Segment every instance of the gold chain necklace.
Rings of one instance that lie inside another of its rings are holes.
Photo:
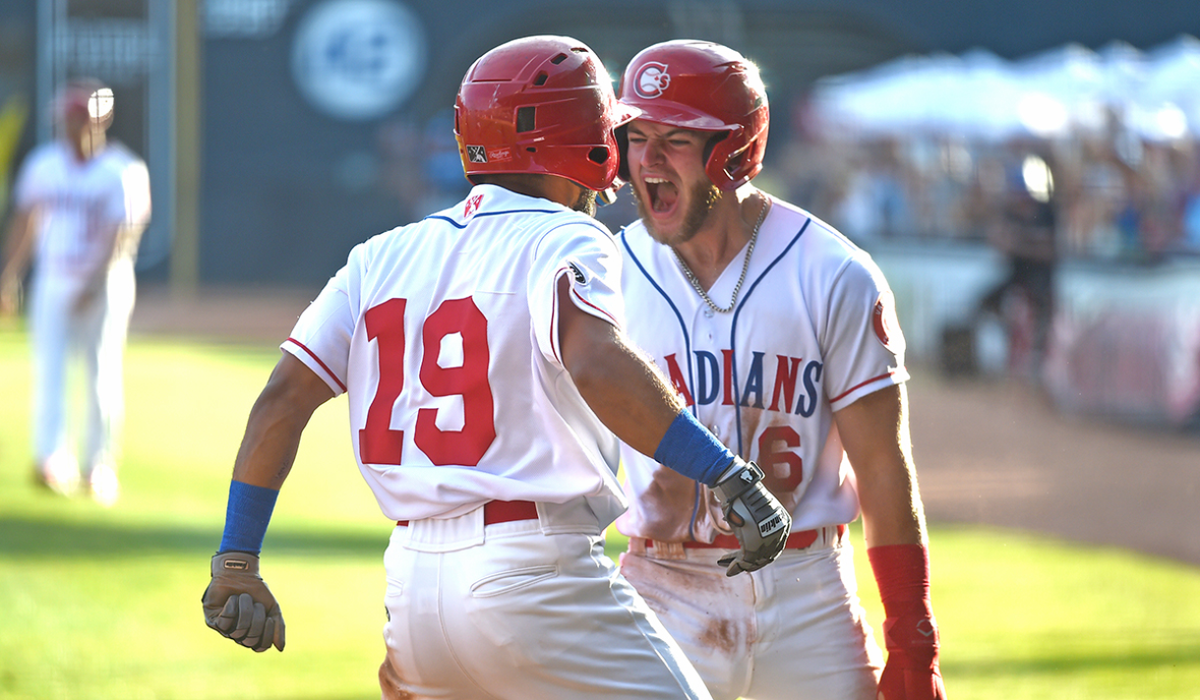
[[[764,194],[764,201],[750,239],[747,251],[745,255],[740,277],[734,288],[729,306],[725,308],[718,307],[711,299],[703,288],[698,279],[673,247],[672,251],[679,265],[693,287],[710,308],[717,313],[730,313],[735,306],[738,296],[747,274],[750,259],[753,252],[758,234],[770,204],[769,198]]]

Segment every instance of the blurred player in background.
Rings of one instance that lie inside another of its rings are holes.
[[[1007,164],[1004,195],[989,223],[987,234],[988,242],[1007,258],[1008,274],[979,301],[980,323],[987,315],[1005,321],[1009,335],[1009,368],[1019,376],[1040,382],[1049,345],[1055,306],[1055,274],[1058,263],[1057,202],[1049,153],[1039,153],[1039,148],[1017,141],[1012,147],[1011,162]]]
[[[617,133],[624,151],[620,177],[630,180],[641,218],[620,233],[628,335],[664,368],[691,412],[736,453],[763,466],[766,484],[792,513],[793,531],[777,563],[745,577],[727,578],[717,560],[736,541],[706,486],[680,477],[634,449],[622,449],[630,508],[616,523],[631,540],[620,567],[691,659],[716,699],[908,700],[945,698],[938,666],[938,636],[930,604],[925,524],[909,442],[903,342],[888,284],[870,257],[827,224],[749,184],[761,170],[769,123],[767,97],[756,66],[729,48],[706,42],[674,41],[651,46],[632,58],[621,83],[620,100],[642,114]],[[880,679],[881,657],[858,601],[847,527],[861,512],[869,555],[887,615],[883,628],[889,654]]]
[[[458,95],[454,122],[464,171],[474,186],[464,201],[416,223],[373,237],[358,247],[298,321],[266,386],[251,412],[231,482],[225,532],[203,600],[208,626],[255,651],[285,647],[284,624],[278,604],[258,574],[259,552],[279,489],[290,471],[303,429],[316,407],[340,393],[348,394],[352,441],[359,468],[386,516],[397,521],[386,554],[387,656],[379,671],[383,698],[709,698],[696,672],[603,551],[602,532],[625,506],[616,475],[621,440],[714,489],[733,522],[738,550],[724,561],[723,575],[755,570],[777,557],[786,539],[790,518],[763,486],[758,468],[737,458],[696,422],[663,376],[624,340],[619,253],[610,232],[594,219],[597,193],[609,189],[620,163],[614,129],[635,114],[617,103],[605,68],[588,46],[567,37],[541,36],[515,40],[484,54],[467,72]]]
[[[5,263],[0,276],[0,314],[15,314],[20,306],[22,282],[32,258],[34,270],[29,314],[34,366],[33,436],[36,478],[54,491],[69,495],[79,487],[81,461],[84,480],[95,500],[109,507],[118,499],[117,442],[124,409],[123,380],[124,347],[135,296],[134,260],[140,238],[151,214],[149,179],[146,164],[126,147],[105,137],[114,115],[113,91],[92,79],[76,79],[60,91],[51,107],[60,137],[33,150],[21,166],[14,189],[14,211],[5,246]],[[67,364],[78,353],[85,368],[86,431],[79,458],[67,430]]]

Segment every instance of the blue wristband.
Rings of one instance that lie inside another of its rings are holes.
[[[668,429],[655,451],[654,458],[666,466],[684,475],[712,487],[735,458],[734,454],[701,425],[686,408],[679,413]]]
[[[259,554],[278,494],[278,490],[257,486],[233,480],[230,487],[224,533],[218,553],[237,551]]]

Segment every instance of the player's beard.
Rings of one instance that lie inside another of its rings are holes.
[[[576,211],[584,213],[591,217],[595,218],[597,211],[596,191],[584,188],[581,192],[579,197],[571,208]]]
[[[674,246],[691,240],[699,231],[713,207],[722,197],[721,191],[709,181],[703,181],[696,184],[692,189],[688,205],[678,232],[674,236],[669,236],[658,229],[650,215],[647,205],[638,195],[636,186],[631,188],[639,215],[651,237],[661,244]]]

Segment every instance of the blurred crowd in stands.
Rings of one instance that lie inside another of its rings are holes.
[[[1110,130],[1055,139],[1020,137],[997,142],[976,142],[947,135],[881,136],[852,140],[827,138],[801,126],[773,174],[789,197],[821,215],[860,244],[877,239],[992,240],[1012,197],[1026,196],[1051,203],[1055,216],[1058,253],[1065,257],[1146,262],[1174,253],[1200,254],[1200,142],[1191,138],[1163,141],[1140,138],[1124,129],[1114,114]]]
[[[887,238],[996,241],[995,231],[1014,195],[1026,194],[1049,203],[1055,218],[1056,250],[1061,257],[1150,262],[1175,254],[1200,254],[1200,88],[1200,40],[1185,36],[1147,53],[1119,44],[1098,53],[1073,45],[1013,63],[978,50],[962,56],[908,57],[861,74],[835,78],[819,86],[792,109],[789,151],[774,162],[781,193],[813,210],[859,242]]]

